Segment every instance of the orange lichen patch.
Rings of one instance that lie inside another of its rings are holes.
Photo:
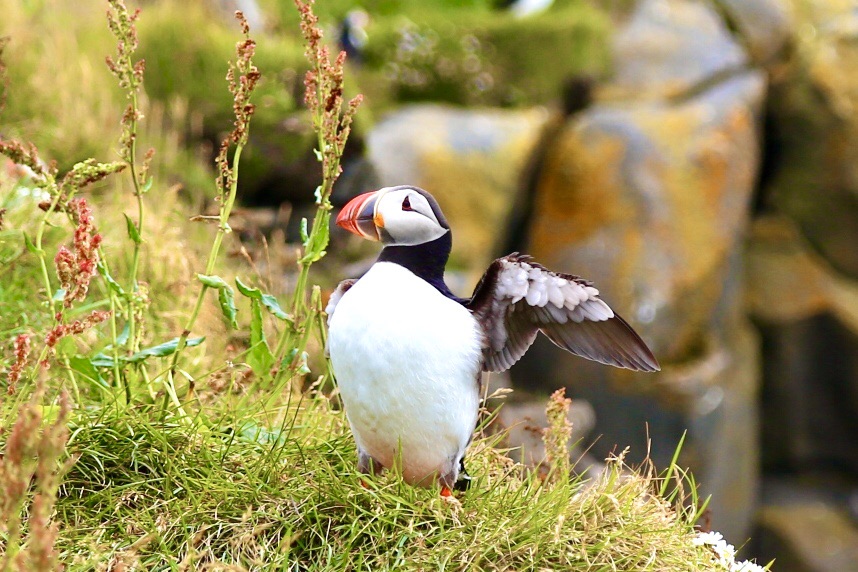
[[[783,217],[770,216],[759,219],[753,224],[747,252],[747,287],[745,292],[747,305],[753,314],[764,319],[781,322],[799,320],[827,310],[829,306],[829,288],[830,276],[822,261],[808,249],[794,223]]]
[[[538,215],[535,219],[531,234],[532,240],[531,252],[537,257],[556,252],[558,247],[587,239],[591,234],[608,225],[623,221],[629,221],[634,215],[634,209],[624,203],[623,194],[617,190],[619,183],[617,175],[625,150],[623,142],[617,138],[605,135],[585,145],[576,129],[567,129],[556,146],[547,156],[544,174],[537,188],[535,211]]]
[[[668,219],[669,233],[673,238],[669,243],[676,257],[682,261],[679,287],[696,285],[721,262],[733,245],[738,225],[743,224],[743,217],[738,213],[746,208],[747,196],[727,197],[735,194],[737,188],[750,189],[755,172],[740,172],[730,161],[736,146],[747,146],[746,153],[755,153],[752,122],[745,106],[736,106],[716,127],[707,127],[712,109],[706,104],[692,104],[684,107],[639,114],[638,124],[652,136],[665,157],[665,163],[672,167],[663,170],[662,177],[665,204],[672,212]]]

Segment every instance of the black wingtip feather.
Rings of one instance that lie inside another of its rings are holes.
[[[622,318],[615,314],[614,318],[601,322],[585,321],[581,323],[558,324],[554,323],[541,325],[540,329],[555,345],[582,357],[604,364],[636,371],[653,372],[661,370],[658,362],[646,344]]]

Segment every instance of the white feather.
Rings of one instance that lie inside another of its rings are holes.
[[[332,362],[346,410],[358,446],[386,467],[391,467],[400,453],[403,476],[409,483],[425,483],[449,470],[464,452],[475,426],[479,402],[478,374],[481,362],[481,335],[477,321],[462,305],[443,296],[429,284],[396,263],[377,263],[339,300],[330,325],[329,345]]]
[[[549,300],[552,304],[558,308],[562,308],[564,304],[564,297],[561,288],[566,281],[561,278],[554,276],[548,282],[546,286]]]

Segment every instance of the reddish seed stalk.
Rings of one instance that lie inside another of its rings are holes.
[[[332,61],[327,47],[322,44],[323,34],[312,8],[314,1],[294,0],[301,18],[301,28],[305,43],[305,54],[311,66],[304,78],[305,102],[311,114],[317,135],[317,149],[322,165],[322,181],[316,196],[318,206],[308,238],[304,243],[303,253],[298,262],[300,268],[292,304],[294,325],[289,333],[280,338],[275,353],[278,358],[283,356],[287,349],[297,349],[295,356],[299,359],[306,345],[307,337],[316,313],[322,310],[308,303],[309,270],[312,263],[323,257],[328,243],[328,230],[331,208],[330,197],[334,184],[342,172],[340,161],[355,113],[362,100],[362,95],[356,96],[344,106],[344,66],[346,55],[343,51]],[[278,373],[278,378],[284,373],[282,368]]]
[[[248,140],[250,123],[256,107],[249,101],[261,76],[253,61],[256,43],[249,36],[249,26],[242,12],[237,10],[235,15],[240,24],[245,38],[236,45],[236,61],[230,63],[226,78],[233,97],[233,108],[235,116],[233,131],[222,141],[216,161],[218,172],[216,180],[219,195],[215,198],[220,202],[219,213],[219,225],[207,259],[205,275],[213,274],[222,242],[226,234],[230,232],[229,219],[237,195],[238,169],[242,151]],[[202,284],[193,310],[181,334],[168,371],[168,385],[166,398],[171,398],[178,410],[182,411],[172,383],[180,358],[200,312],[208,286]],[[229,150],[233,145],[235,149],[231,163],[229,159]]]

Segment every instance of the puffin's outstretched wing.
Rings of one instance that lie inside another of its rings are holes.
[[[573,275],[555,273],[534,262],[528,257],[514,253],[494,261],[482,278],[466,306],[480,323],[486,335],[483,370],[495,372],[505,371],[520,359],[536,338],[537,332],[541,331],[556,345],[575,354],[601,363],[639,371],[658,371],[660,366],[650,350],[633,329],[602,300],[598,296],[598,290],[585,280]]]

